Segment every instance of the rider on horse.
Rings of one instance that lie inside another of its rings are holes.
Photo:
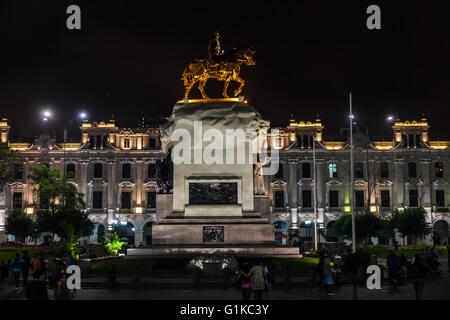
[[[224,50],[221,49],[220,43],[219,41],[220,35],[219,31],[216,31],[214,37],[210,39],[208,47],[208,59],[209,67],[212,68],[219,66],[221,58],[222,58],[224,54]]]

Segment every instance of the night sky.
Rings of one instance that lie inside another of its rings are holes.
[[[432,125],[431,138],[450,139],[448,128],[450,93],[450,5],[449,1],[301,1],[285,3],[280,1],[245,3],[237,1],[187,1],[183,4],[173,1],[34,1],[0,0],[0,114],[5,113],[13,123],[15,136],[29,140],[43,131],[40,112],[47,106],[55,113],[48,126],[60,139],[63,121],[76,118],[79,111],[87,111],[90,120],[109,120],[113,114],[120,127],[136,127],[140,118],[145,115],[169,115],[175,102],[183,98],[184,88],[180,77],[189,60],[207,55],[208,40],[218,28],[221,33],[221,44],[226,51],[240,45],[253,45],[256,50],[256,67],[242,67],[241,75],[247,83],[242,94],[275,126],[287,126],[291,112],[299,120],[312,120],[319,113],[325,125],[325,139],[339,136],[340,128],[348,126],[348,92],[353,91],[355,120],[362,130],[368,126],[372,138],[380,137],[391,138],[392,132],[385,118],[389,113],[403,120],[419,119],[424,112]],[[82,31],[69,31],[66,27],[66,8],[72,4],[80,5],[82,12]],[[371,4],[380,5],[382,12],[382,30],[366,29],[366,8]],[[207,93],[214,97],[222,85],[211,79],[206,86]],[[79,131],[72,128],[68,135],[79,141]],[[195,86],[190,97],[201,97]],[[229,93],[236,88],[235,84],[230,86]]]

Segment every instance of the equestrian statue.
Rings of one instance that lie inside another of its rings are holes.
[[[182,75],[182,79],[186,89],[184,99],[189,99],[189,94],[195,83],[199,82],[198,87],[204,99],[209,99],[204,90],[204,86],[210,77],[224,82],[223,95],[224,98],[229,98],[227,91],[230,81],[235,81],[241,84],[234,92],[234,96],[238,96],[246,82],[239,76],[242,63],[251,67],[256,64],[255,57],[255,51],[253,47],[243,46],[230,50],[227,54],[221,49],[219,39],[220,35],[218,30],[208,44],[208,57],[197,59],[189,64],[185,69]]]

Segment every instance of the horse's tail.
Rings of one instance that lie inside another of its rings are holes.
[[[181,79],[184,83],[185,86],[188,86],[192,80],[192,74],[189,70],[189,64],[185,69],[182,75]]]

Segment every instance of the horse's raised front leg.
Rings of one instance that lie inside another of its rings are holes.
[[[236,96],[240,93],[241,93],[242,90],[245,84],[245,81],[241,78],[238,76],[234,79],[235,81],[240,83],[240,87],[234,91],[234,96]]]
[[[209,99],[209,98],[206,94],[204,90],[204,87],[208,79],[209,78],[201,78],[199,82],[199,83],[198,87],[201,93],[203,98],[205,99]]]
[[[230,82],[231,80],[231,78],[227,78],[225,81],[223,90],[223,94],[224,98],[229,98],[228,93],[227,95],[227,90]]]

